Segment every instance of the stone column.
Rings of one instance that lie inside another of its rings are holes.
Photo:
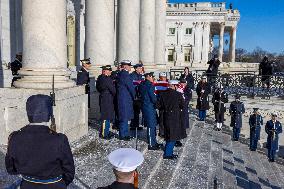
[[[205,24],[204,22],[203,31],[203,40],[202,55],[202,61],[203,63],[207,63],[208,62],[208,58],[210,47],[210,23],[206,22]]]
[[[219,50],[218,57],[220,61],[221,62],[222,62],[224,45],[224,35],[225,23],[220,23],[220,28],[219,43]]]
[[[230,38],[230,50],[229,48],[230,56],[230,60],[231,62],[235,62],[235,50],[236,46],[235,48],[236,44],[236,31],[237,29],[235,25],[234,28],[233,26],[231,31]]]
[[[51,0],[47,1],[37,0],[22,0],[22,7],[23,31],[23,67],[19,72],[22,77],[23,78],[15,82],[15,86],[19,88],[46,89],[51,89],[52,85],[52,76],[55,75],[55,88],[67,88],[72,87],[76,84],[68,78],[70,74],[67,70],[67,48],[66,25],[66,0]]]
[[[118,61],[120,61],[126,59],[130,60],[134,63],[138,63],[139,61],[139,30],[140,8],[140,0],[119,0],[118,3],[118,39]]]
[[[156,16],[155,15],[156,20],[155,37],[155,58],[154,60],[155,64],[160,65],[164,65],[166,64],[165,57],[165,45],[166,27],[166,14],[167,0],[155,0]]]
[[[195,27],[194,36],[195,34],[194,51],[194,62],[197,63],[201,61],[201,56],[202,40],[201,42],[202,38],[202,27],[201,22],[196,22],[195,24],[194,22]]]
[[[86,51],[85,58],[90,58],[94,68],[98,66],[107,65],[114,65],[114,0],[86,0],[86,41],[85,39]]]

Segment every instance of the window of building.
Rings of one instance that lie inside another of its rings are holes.
[[[186,28],[186,30],[185,34],[188,35],[192,34],[192,28]]]
[[[169,28],[169,35],[175,35],[175,28]]]
[[[190,49],[189,48],[185,48],[184,51],[184,60],[185,62],[189,62],[190,60]]]
[[[168,62],[170,62],[174,61],[174,49],[168,49]]]

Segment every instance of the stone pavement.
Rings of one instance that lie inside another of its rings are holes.
[[[219,189],[243,188],[247,189],[270,188],[284,188],[284,168],[283,164],[276,163],[269,163],[265,155],[261,151],[257,152],[253,152],[249,151],[248,145],[238,142],[231,141],[230,131],[226,129],[222,132],[214,131],[210,120],[204,124],[203,122],[196,121],[193,115],[190,119],[190,129],[188,129],[188,137],[182,141],[183,147],[174,149],[179,156],[178,160],[163,160],[163,151],[148,151],[146,141],[146,133],[145,129],[138,132],[138,150],[144,153],[145,160],[142,166],[138,168],[139,174],[139,189],[182,189],[187,188],[194,189],[213,188],[215,184]],[[72,144],[72,148],[76,165],[76,177],[73,184],[69,188],[73,189],[86,188],[95,188],[109,184],[115,179],[112,172],[112,168],[106,157],[111,151],[120,147],[131,147],[135,148],[135,139],[128,142],[120,141],[115,138],[108,141],[97,138],[99,125],[97,121],[91,119],[91,125],[88,135],[82,138],[78,141]],[[10,176],[5,173],[3,161],[4,156],[0,152],[0,188],[4,188],[18,179]],[[164,142],[160,138],[159,142]]]

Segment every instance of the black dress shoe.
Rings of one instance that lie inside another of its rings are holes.
[[[175,146],[176,147],[182,147],[183,145],[180,141],[176,141]]]
[[[269,159],[269,162],[275,162],[275,160],[273,159]]]
[[[178,158],[178,155],[173,155],[171,156],[164,156],[163,159],[168,159],[173,160]]]

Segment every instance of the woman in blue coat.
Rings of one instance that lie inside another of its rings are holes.
[[[275,160],[276,151],[278,150],[278,146],[279,134],[282,133],[282,127],[281,123],[277,120],[276,121],[277,114],[273,113],[272,112],[272,117],[270,121],[267,121],[267,122],[265,126],[265,130],[268,135],[267,140],[268,158],[270,162],[274,162]]]
[[[263,119],[261,115],[259,113],[258,108],[254,108],[254,114],[250,115],[249,121],[250,129],[250,150],[252,151],[256,151],[257,147],[258,140],[260,139],[261,126],[263,125]]]

